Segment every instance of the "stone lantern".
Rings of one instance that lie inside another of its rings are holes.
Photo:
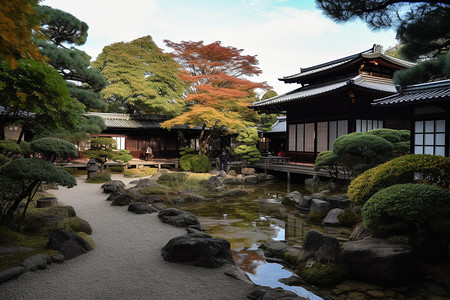
[[[87,169],[87,179],[89,179],[93,177],[94,175],[98,173],[98,166],[96,161],[92,158],[90,158],[87,164],[86,171]]]

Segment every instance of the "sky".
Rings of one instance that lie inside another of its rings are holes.
[[[299,87],[277,80],[280,78],[298,73],[301,68],[309,67],[370,49],[375,44],[381,44],[385,49],[396,44],[395,31],[387,30],[372,32],[361,20],[338,24],[327,18],[316,6],[314,0],[157,0],[129,0],[125,1],[113,0],[45,0],[39,3],[68,12],[89,25],[88,40],[85,45],[77,47],[90,55],[93,61],[102,51],[103,47],[118,42],[128,42],[149,34],[158,46],[166,52],[171,52],[162,41],[166,39],[176,42],[187,41],[203,41],[207,44],[220,40],[223,46],[231,46],[243,50],[242,55],[257,55],[262,74],[250,79],[256,82],[267,82],[279,95]]]

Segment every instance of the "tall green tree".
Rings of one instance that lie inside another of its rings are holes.
[[[105,100],[108,104],[108,111],[124,113],[145,113],[165,115],[171,117],[181,114],[184,106],[181,100],[186,85],[179,77],[179,66],[169,54],[164,53],[154,42],[150,36],[145,36],[130,42],[121,42],[106,46],[96,60],[92,64],[95,68],[99,69],[110,84],[102,92]]]
[[[47,127],[57,127],[66,128],[69,130],[79,127],[80,117],[84,111],[84,105],[75,99],[71,98],[67,87],[63,79],[54,68],[50,66],[37,61],[31,60],[20,59],[17,66],[13,69],[5,62],[0,62],[0,104],[3,108],[0,112],[0,139],[5,139],[4,128],[8,119],[21,119],[25,121],[21,125],[26,129],[38,124],[46,124]],[[31,118],[23,118],[30,113],[35,115]]]
[[[446,0],[413,1],[389,0],[316,0],[318,7],[322,9],[327,16],[338,22],[343,22],[358,18],[366,22],[372,30],[391,28],[397,30],[397,38],[402,46],[400,50],[401,56],[409,60],[420,61],[418,65],[408,70],[397,72],[395,78],[397,84],[409,84],[439,79],[450,78],[450,56],[448,52],[450,43],[450,1]]]
[[[184,41],[177,43],[166,40],[166,45],[173,49],[172,55],[181,66],[183,71],[180,76],[189,86],[186,92],[187,96],[183,99],[189,109],[179,116],[163,123],[163,127],[170,128],[179,125],[201,126],[202,130],[199,139],[199,154],[205,154],[210,141],[214,140],[224,134],[231,133],[237,133],[246,127],[253,126],[259,119],[257,114],[247,107],[256,100],[255,88],[267,89],[269,87],[264,83],[259,83],[249,80],[250,77],[261,73],[256,56],[242,55],[243,49],[227,46],[222,46],[219,41],[206,45],[202,42]]]
[[[36,9],[40,14],[42,19],[41,24],[41,31],[49,40],[35,39],[35,43],[39,46],[41,53],[50,59],[49,62],[62,76],[65,79],[71,95],[85,105],[87,109],[102,110],[106,109],[106,103],[102,100],[100,92],[107,83],[101,72],[90,66],[90,61],[91,57],[84,52],[74,47],[85,44],[87,37],[88,25],[70,14],[66,12],[46,6],[41,6]]]

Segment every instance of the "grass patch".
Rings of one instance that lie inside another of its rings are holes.
[[[145,177],[150,176],[156,173],[158,170],[157,168],[145,167],[142,168],[130,169],[124,171],[124,177],[131,178]]]
[[[64,170],[70,174],[75,177],[81,176],[85,176],[87,175],[87,171],[85,170],[78,170],[77,168],[73,168],[65,167]]]
[[[142,189],[140,193],[144,195],[164,195],[169,191],[168,187],[162,186],[155,186],[151,187],[147,187],[143,189]]]
[[[86,183],[102,183],[109,182],[111,181],[111,177],[110,174],[106,173],[102,173],[104,174],[97,174],[92,177],[91,178],[86,180]]]
[[[113,165],[109,167],[109,169],[111,172],[122,173],[124,172],[124,167],[122,166],[117,165]]]

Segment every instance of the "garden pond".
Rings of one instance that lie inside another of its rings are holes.
[[[404,299],[412,297],[416,299],[430,299],[431,294],[436,299],[447,299],[442,297],[446,290],[428,281],[418,285],[393,289],[388,289],[362,282],[346,281],[336,286],[325,288],[320,288],[303,284],[299,286],[289,286],[282,283],[278,279],[291,277],[295,272],[282,265],[266,260],[261,249],[257,248],[263,243],[270,240],[284,240],[292,246],[300,246],[307,232],[312,229],[317,230],[325,234],[335,236],[341,242],[347,241],[353,229],[346,227],[329,227],[313,224],[298,210],[292,207],[281,204],[282,198],[291,191],[298,191],[303,195],[312,194],[302,185],[288,184],[284,181],[267,183],[249,186],[236,186],[236,188],[247,190],[248,194],[244,196],[217,198],[199,202],[184,203],[180,208],[194,213],[198,218],[203,228],[212,236],[226,239],[230,242],[233,255],[237,265],[248,274],[251,280],[257,284],[274,287],[279,287],[296,292],[300,296],[311,299],[370,299],[374,298],[397,299]]]

